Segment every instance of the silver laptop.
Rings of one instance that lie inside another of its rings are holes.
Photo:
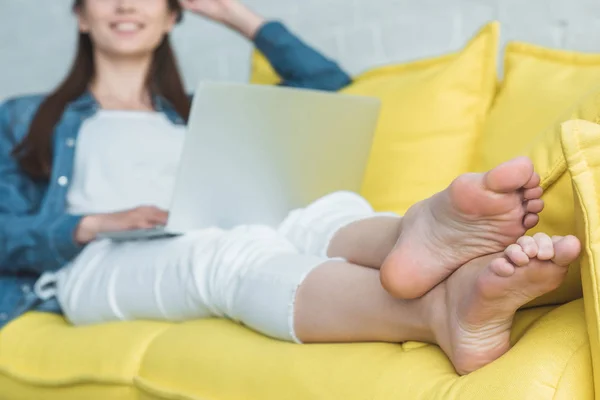
[[[283,87],[224,83],[201,83],[195,93],[167,225],[145,230],[106,233],[101,236],[117,240],[143,239],[177,235],[194,230],[212,227],[227,229],[240,225],[255,224],[277,226],[291,210],[302,207],[329,193],[342,190],[359,192],[361,186],[380,110],[380,101],[374,98]]]

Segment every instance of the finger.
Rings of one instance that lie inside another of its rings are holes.
[[[136,221],[135,221],[133,226],[132,229],[148,229],[153,228],[157,225],[154,222],[148,219],[141,219]]]
[[[535,240],[530,236],[522,236],[517,240],[517,244],[521,247],[524,252],[529,258],[533,258],[537,256],[538,252],[538,246]]]
[[[154,222],[160,223],[162,224],[166,224],[169,214],[167,211],[160,209],[156,208],[155,207],[149,215],[149,218]]]
[[[533,237],[536,242],[538,246],[538,253],[537,258],[544,261],[547,260],[551,260],[554,256],[554,246],[551,238],[547,235],[543,233],[536,233]]]
[[[163,215],[156,215],[149,219],[149,222],[155,225],[166,225],[168,220],[168,213],[167,213]]]
[[[517,266],[521,267],[527,265],[529,262],[529,258],[523,250],[520,245],[516,244],[511,244],[505,251],[505,255],[507,259]]]

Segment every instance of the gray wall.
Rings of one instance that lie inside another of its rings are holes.
[[[516,39],[559,48],[600,52],[600,0],[246,0],[247,4],[270,17],[280,18],[308,41],[339,61],[351,73],[358,73],[374,65],[407,60],[438,54],[459,48],[484,22],[494,19],[501,20],[504,40]],[[17,94],[45,91],[57,84],[71,60],[75,34],[74,20],[68,11],[72,0],[0,0],[0,99]],[[188,17],[183,25],[177,28],[174,37],[187,84],[191,90],[200,79],[244,81],[248,79],[250,47],[243,39],[221,27],[195,17]]]

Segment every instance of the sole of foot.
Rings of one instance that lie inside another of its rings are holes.
[[[539,219],[538,214],[543,210],[544,204],[541,198],[543,191],[540,185],[540,177],[534,170],[533,164],[528,158],[520,157],[505,163],[484,174],[474,173],[460,176],[445,190],[411,207],[402,221],[402,230],[396,245],[381,267],[381,280],[384,287],[394,298],[413,299],[422,296],[445,279],[462,265],[481,256],[500,252],[537,224]]]
[[[581,248],[579,240],[572,236],[551,238],[543,234],[537,234],[533,237],[523,237],[499,255],[488,256],[475,260],[459,269],[448,279],[430,293],[445,305],[432,320],[434,325],[438,344],[446,352],[459,374],[463,375],[474,371],[499,358],[510,349],[510,332],[515,313],[522,306],[534,299],[559,287],[565,278],[570,264],[578,258]]]

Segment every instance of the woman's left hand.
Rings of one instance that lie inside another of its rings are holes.
[[[237,0],[180,0],[182,7],[187,10],[194,13],[224,24],[239,32],[243,35],[250,39],[254,38],[258,30],[264,24],[265,19],[250,10],[243,4]]]

